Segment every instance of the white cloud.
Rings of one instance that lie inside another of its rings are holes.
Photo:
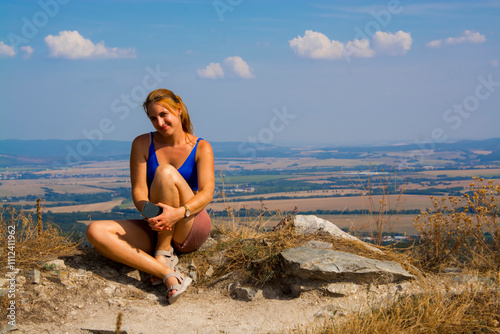
[[[16,55],[16,53],[13,47],[8,45],[4,44],[4,42],[0,41],[0,57],[12,57]]]
[[[118,58],[136,58],[135,49],[132,48],[125,49],[114,47],[115,48],[106,47],[104,41],[102,41],[96,44],[80,35],[77,31],[61,31],[58,36],[51,35],[45,36],[45,41],[50,50],[50,55],[53,57],[72,59],[95,59]]]
[[[465,30],[463,34],[461,36],[454,38],[450,37],[445,40],[445,44],[449,45],[467,43],[481,43],[485,41],[486,39],[484,35],[482,35],[478,32],[473,31],[469,30]]]
[[[209,63],[211,64],[207,65],[205,69],[199,69],[197,70],[198,76],[201,78],[214,79],[222,78],[224,77],[224,73],[219,63]]]
[[[377,31],[374,35],[372,39],[374,50],[378,53],[393,55],[402,55],[406,54],[408,50],[410,50],[412,42],[411,34],[404,32],[400,30],[394,34],[390,33],[386,33],[381,31]]]
[[[350,41],[346,44],[344,52],[346,57],[349,56],[353,56],[359,58],[369,58],[374,56],[375,52],[370,48],[370,44],[368,40],[366,39],[360,39],[358,40]]]
[[[211,63],[203,69],[198,69],[197,71],[199,78],[216,79],[220,79],[226,77],[232,77],[248,79],[256,76],[252,73],[248,64],[239,56],[233,57],[228,57],[224,59],[222,63]]]
[[[431,41],[425,44],[427,47],[434,48],[438,48],[442,46],[442,40],[433,40],[435,41]]]
[[[344,44],[335,40],[331,40],[325,35],[321,33],[307,30],[303,37],[299,36],[289,41],[290,46],[294,52],[298,54],[300,57],[318,59],[337,59],[343,57]]]
[[[24,58],[29,58],[34,51],[34,49],[30,46],[24,46],[20,48],[23,53],[24,51]]]
[[[485,36],[475,31],[469,30],[465,30],[460,37],[449,37],[445,39],[431,41],[426,44],[427,47],[435,48],[440,47],[444,45],[453,45],[458,44],[471,43],[476,44],[485,42],[486,40]]]
[[[255,77],[251,72],[249,65],[240,57],[238,56],[234,56],[236,57],[228,57],[224,59],[224,64],[228,71],[237,77],[244,78],[253,78]]]
[[[369,58],[373,57],[377,54],[404,55],[411,48],[412,40],[410,33],[399,31],[395,34],[382,32],[380,31],[376,32],[371,41],[367,39],[356,39],[345,44],[339,41],[331,40],[325,35],[319,32],[307,30],[303,36],[299,36],[289,41],[290,47],[300,57],[316,59],[338,59],[344,57],[349,61],[351,57],[362,58]]]

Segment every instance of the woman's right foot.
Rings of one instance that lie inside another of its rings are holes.
[[[170,305],[178,300],[182,293],[184,293],[189,285],[192,283],[192,279],[190,277],[186,277],[179,272],[175,271],[164,276],[163,281],[167,287],[167,291],[166,298]]]

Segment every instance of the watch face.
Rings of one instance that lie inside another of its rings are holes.
[[[185,214],[184,217],[187,218],[191,215],[191,213],[187,206],[185,204],[184,206],[185,210]]]

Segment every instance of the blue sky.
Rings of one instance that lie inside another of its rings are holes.
[[[1,112],[0,139],[50,139],[129,140],[152,129],[140,106],[147,90],[168,87],[183,98],[190,111],[196,134],[210,141],[242,141],[282,145],[338,145],[437,142],[500,137],[500,1],[257,1],[244,0],[184,1],[5,0],[0,2],[0,108]]]

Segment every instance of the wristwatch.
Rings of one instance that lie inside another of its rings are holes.
[[[190,217],[191,213],[190,209],[186,206],[188,205],[184,205],[182,206],[186,209],[185,210],[184,218],[186,218]]]

